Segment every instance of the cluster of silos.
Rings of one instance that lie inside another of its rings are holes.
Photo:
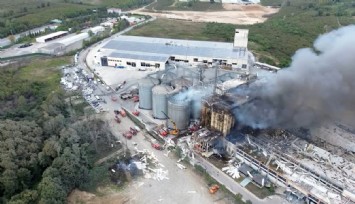
[[[167,119],[166,114],[168,114],[167,105],[168,98],[173,94],[175,90],[174,89],[172,86],[161,84],[163,85],[158,85],[152,88],[152,95],[153,113],[153,117],[157,119]]]
[[[184,78],[180,78],[173,80],[168,84],[158,84],[158,81],[150,78],[148,79],[144,79],[139,82],[139,87],[140,101],[139,108],[143,109],[152,110],[152,114],[155,119],[167,119],[167,114],[170,118],[167,124],[169,128],[174,128],[174,126],[171,122],[171,120],[175,122],[178,129],[183,130],[187,129],[191,118],[194,119],[199,119],[201,111],[201,99],[203,95],[205,95],[206,91],[204,87],[197,86],[193,86],[192,82]]]
[[[149,78],[145,78],[147,79],[142,79],[139,83],[139,95],[140,99],[139,104],[139,108],[142,109],[151,110],[152,108],[152,89],[155,85],[159,84],[159,81],[155,79]]]

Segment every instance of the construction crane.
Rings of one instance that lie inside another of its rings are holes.
[[[166,113],[162,111],[162,112],[170,121],[173,125],[174,126],[173,130],[169,130],[169,134],[178,136],[179,134],[179,129],[178,129],[176,124]]]

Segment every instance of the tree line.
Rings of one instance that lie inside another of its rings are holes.
[[[0,129],[0,203],[21,204],[28,204],[39,203],[48,204],[65,203],[67,195],[73,188],[79,187],[87,182],[90,170],[93,165],[93,156],[107,149],[114,141],[113,135],[108,131],[107,124],[102,120],[88,117],[80,118],[71,105],[65,102],[68,96],[62,89],[47,91],[42,84],[19,79],[15,82],[20,83],[16,87],[17,91],[12,88],[12,82],[8,79],[2,81],[1,101],[6,100],[6,108],[1,110]],[[0,76],[5,72],[11,72],[5,68]],[[48,96],[43,93],[50,93]]]

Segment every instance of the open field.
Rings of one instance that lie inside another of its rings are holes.
[[[224,10],[221,3],[197,2],[199,1],[181,2],[177,1],[179,0],[156,0],[155,2],[146,7],[146,9],[151,11],[164,10],[181,10],[200,11],[209,11]]]
[[[5,118],[14,118],[19,117],[24,118],[31,115],[43,102],[43,99],[53,92],[58,91],[60,86],[59,83],[61,75],[58,66],[70,63],[71,59],[70,57],[51,58],[40,56],[42,57],[34,57],[22,59],[18,59],[16,63],[9,65],[8,68],[2,68],[2,73],[0,76],[0,86],[2,87],[0,93],[0,119]],[[18,106],[17,102],[21,97],[23,101],[26,101],[26,106]]]
[[[32,59],[30,63],[26,66],[20,70],[20,72],[16,75],[22,79],[30,81],[35,80],[41,82],[43,82],[47,84],[49,90],[55,90],[58,85],[60,80],[61,74],[58,67],[62,65],[69,64],[71,60],[71,57],[65,56],[66,57],[50,58],[43,58],[41,57],[36,59]]]
[[[189,21],[179,21],[171,19],[157,20],[128,33],[128,35],[137,35],[157,37],[178,38],[185,38],[189,37],[196,40],[212,40],[232,42],[235,28],[242,28],[249,29],[249,42],[248,47],[256,56],[260,61],[276,65],[281,67],[288,66],[291,60],[291,57],[297,49],[305,47],[311,47],[313,42],[318,35],[330,31],[339,27],[355,23],[355,4],[348,0],[338,3],[331,3],[323,4],[311,3],[306,0],[302,0],[297,2],[287,3],[276,13],[272,15],[263,23],[258,23],[251,25],[238,25],[219,23],[204,23],[202,22],[196,23]],[[268,5],[280,5],[280,0],[266,0],[261,3]],[[158,16],[167,15],[157,13]],[[256,7],[253,6],[248,9]]]
[[[161,12],[157,12],[144,9],[140,9],[134,10],[131,12],[145,15],[149,15],[154,16],[158,18],[162,18],[182,20],[197,22],[216,22],[220,23],[241,24],[252,24],[264,22],[267,18],[266,17],[279,11],[276,8],[264,7],[260,5],[237,5],[233,6],[229,6],[229,10],[223,11],[183,11],[165,10]]]
[[[127,35],[143,36],[150,37],[171,38],[182,39],[205,40],[209,40],[222,41],[224,40],[217,37],[216,35],[215,38],[212,38],[203,34],[202,31],[206,27],[206,23],[198,23],[187,21],[183,21],[167,19],[158,19],[148,24],[149,26],[144,25],[127,33]]]
[[[66,56],[64,57],[53,58],[43,57],[39,57],[31,58],[30,62],[18,71],[14,77],[25,81],[29,83],[39,83],[43,84],[43,90],[44,96],[48,94],[52,91],[58,90],[60,86],[59,85],[61,73],[58,67],[71,63],[71,57]]]

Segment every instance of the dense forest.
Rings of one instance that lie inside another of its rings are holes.
[[[83,186],[87,182],[96,154],[109,150],[114,140],[113,135],[108,131],[107,124],[102,120],[83,113],[79,108],[67,101],[70,96],[57,85],[53,86],[47,83],[54,79],[48,76],[48,80],[26,79],[21,76],[21,72],[25,72],[29,65],[19,64],[21,66],[0,69],[1,94],[0,131],[0,203],[23,204],[39,203],[48,204],[65,203],[67,195],[73,188]],[[46,76],[58,74],[59,70],[47,72]]]
[[[82,28],[83,23],[84,21],[86,27],[96,25],[100,22],[100,19],[109,16],[106,12],[106,7],[113,7],[125,9],[130,9],[148,4],[152,2],[152,0],[122,0],[118,1],[114,0],[101,0],[97,1],[85,0],[81,1],[73,0],[50,0],[46,1],[26,0],[25,2],[22,0],[2,0],[0,3],[0,38],[4,38],[41,26],[45,24],[49,24],[52,19],[60,19],[63,21],[63,25],[59,29],[61,30],[71,28],[75,31]]]

